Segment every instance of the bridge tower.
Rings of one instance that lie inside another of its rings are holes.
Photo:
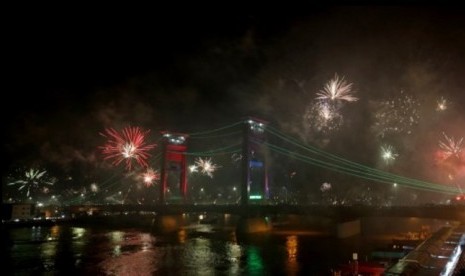
[[[243,131],[242,160],[242,170],[241,193],[241,205],[245,206],[249,204],[249,202],[255,202],[267,199],[269,195],[267,159],[264,150],[264,143],[266,139],[265,130],[267,122],[256,118],[249,117],[244,120]]]
[[[162,134],[162,150],[160,183],[160,204],[166,204],[167,200],[168,183],[169,177],[174,178],[179,185],[179,195],[185,202],[187,194],[187,181],[186,158],[185,152],[187,151],[187,141],[188,135],[186,134],[163,131]]]

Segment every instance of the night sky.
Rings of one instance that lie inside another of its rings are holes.
[[[7,76],[9,85],[4,90],[9,99],[3,101],[5,129],[3,183],[5,188],[6,177],[23,168],[40,167],[59,178],[71,175],[76,178],[88,176],[99,181],[99,173],[110,171],[97,148],[106,141],[98,134],[108,127],[119,128],[130,125],[151,129],[152,141],[163,130],[187,132],[206,130],[236,122],[245,116],[254,116],[269,121],[271,125],[296,138],[348,159],[391,172],[440,184],[465,187],[465,151],[450,159],[438,161],[439,141],[444,141],[444,133],[458,141],[465,133],[465,10],[456,6],[367,6],[313,5],[305,9],[289,8],[281,13],[276,9],[271,12],[229,12],[225,9],[215,12],[182,12],[158,8],[142,9],[95,10],[64,8],[60,11],[16,10],[7,27]],[[354,95],[360,100],[338,106],[342,120],[337,129],[320,133],[304,118],[316,95],[335,74],[353,84]],[[415,100],[416,113],[404,115],[412,124],[398,132],[382,133],[376,128],[377,116],[387,101],[394,101],[405,95]],[[312,179],[302,165],[297,172],[306,175],[306,184],[313,182],[317,190],[323,181],[335,185],[352,185],[338,173],[321,173]],[[380,161],[379,147],[385,143],[394,146],[399,156],[388,167]],[[447,110],[437,110],[437,104],[443,98],[447,103]]]

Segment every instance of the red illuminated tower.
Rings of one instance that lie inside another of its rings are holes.
[[[186,144],[188,135],[186,134],[167,132],[169,131],[163,131],[162,146],[161,171],[160,200],[161,205],[166,203],[166,196],[168,185],[168,175],[175,175],[179,181],[179,189],[181,198],[185,201],[187,193],[187,181],[186,158],[187,145]]]

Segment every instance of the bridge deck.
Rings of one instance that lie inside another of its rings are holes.
[[[260,216],[284,214],[309,215],[334,218],[343,220],[361,217],[369,217],[378,216],[385,217],[389,216],[396,217],[413,217],[434,218],[452,220],[465,221],[465,205],[452,205],[418,206],[386,207],[358,206],[332,206],[310,205],[246,205],[248,206],[236,205],[178,204],[154,205],[76,205],[67,207],[70,212],[74,213],[91,209],[97,212],[107,212],[111,213],[126,212],[151,212],[167,214],[197,213],[202,212],[232,214],[244,216]]]

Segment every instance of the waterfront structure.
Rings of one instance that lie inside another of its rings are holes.
[[[29,203],[17,203],[13,204],[2,204],[2,219],[9,220],[26,220],[31,219],[34,217],[35,209],[33,204]]]
[[[445,275],[443,276],[453,275],[455,269],[463,253],[462,251],[465,245],[465,225],[452,225],[441,228],[404,257],[385,271],[384,275],[388,276],[403,275]]]

